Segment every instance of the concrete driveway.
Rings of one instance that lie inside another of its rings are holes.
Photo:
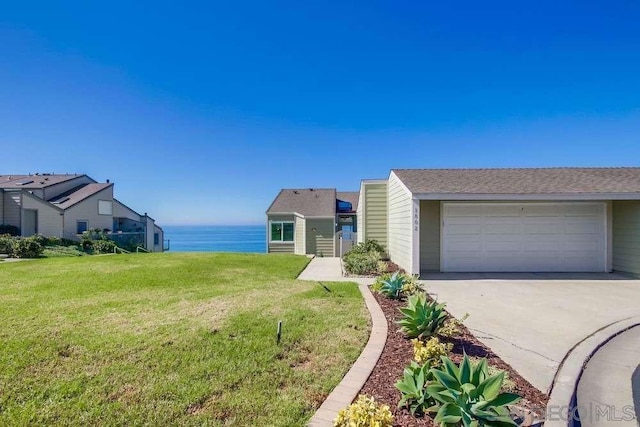
[[[640,281],[616,274],[552,274],[548,273],[530,274],[449,273],[423,275],[421,279],[428,292],[447,304],[448,311],[459,318],[468,312],[470,316],[465,323],[477,337],[541,391],[547,392],[552,383],[554,375],[561,361],[574,345],[604,326],[629,317],[640,315]]]

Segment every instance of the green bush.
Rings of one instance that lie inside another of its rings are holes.
[[[0,254],[4,254],[11,255],[13,254],[13,243],[15,239],[15,238],[8,234],[1,234],[0,237]]]
[[[116,244],[113,241],[109,240],[95,240],[92,244],[92,248],[95,254],[96,253],[101,254],[110,253],[114,253],[114,249],[116,248]]]
[[[408,299],[407,306],[400,309],[403,316],[399,322],[402,331],[410,338],[417,338],[424,339],[436,335],[448,317],[444,310],[445,304],[439,304],[435,301],[431,301],[423,294],[412,295]]]
[[[513,426],[517,425],[510,416],[507,405],[514,404],[522,398],[515,393],[501,393],[505,375],[504,371],[489,377],[487,359],[482,359],[478,364],[472,364],[466,354],[459,366],[446,357],[442,357],[442,367],[430,369],[434,381],[426,387],[428,395],[438,402],[439,409],[434,421],[442,426],[453,425],[498,427]]]
[[[347,272],[351,274],[362,275],[375,274],[380,255],[377,253],[352,253],[344,255],[343,260],[344,266]]]
[[[0,224],[0,235],[9,234],[7,235],[14,236],[19,236],[20,234],[20,229],[17,227],[12,225],[4,224]]]
[[[28,237],[24,238],[15,238],[13,242],[13,251],[12,255],[17,258],[36,258],[40,257],[43,253],[44,248],[38,241],[36,237]]]
[[[40,244],[46,247],[63,246],[67,247],[72,246],[77,246],[79,242],[68,239],[51,236],[51,237],[40,235],[31,236]]]
[[[353,246],[343,257],[343,261],[346,271],[351,274],[361,275],[370,274],[374,274],[378,272],[378,263],[381,259],[384,253],[384,247],[382,246],[374,240],[367,240],[367,241]]]
[[[388,406],[376,403],[374,397],[368,397],[364,395],[360,395],[357,400],[348,407],[340,411],[334,422],[334,427],[368,427],[372,426],[381,427],[391,427],[393,424],[393,416]]]
[[[401,392],[401,399],[398,404],[398,407],[408,407],[412,415],[422,415],[428,412],[435,412],[437,409],[437,403],[427,392],[426,388],[433,380],[433,374],[431,373],[429,363],[421,364],[412,361],[410,365],[404,369],[403,376],[394,386]]]
[[[376,252],[382,256],[386,251],[384,247],[375,240],[371,240],[371,239],[364,242],[359,243],[353,246],[346,254],[353,253],[358,253],[362,254]]]

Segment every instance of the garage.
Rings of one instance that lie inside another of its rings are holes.
[[[548,203],[538,202],[522,203],[442,202],[442,237],[441,270],[445,272],[604,272],[606,267],[606,204],[602,202],[584,202]]]

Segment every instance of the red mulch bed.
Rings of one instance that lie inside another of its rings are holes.
[[[394,385],[401,376],[405,367],[409,364],[413,357],[413,346],[410,340],[406,339],[395,322],[400,318],[399,308],[405,305],[405,301],[392,300],[374,293],[375,297],[387,318],[388,326],[388,336],[384,350],[371,375],[363,387],[360,393],[375,397],[376,401],[389,405],[394,417],[394,426],[437,426],[429,416],[418,418],[411,415],[407,409],[397,407],[401,397],[399,392]],[[537,389],[524,379],[510,366],[503,361],[487,347],[479,341],[463,326],[461,330],[462,334],[459,338],[444,339],[440,341],[453,343],[454,347],[450,357],[458,364],[461,360],[465,350],[468,356],[486,357],[489,364],[506,371],[511,379],[516,385],[515,392],[524,398],[517,405],[543,414],[549,397]]]

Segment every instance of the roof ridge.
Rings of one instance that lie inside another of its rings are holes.
[[[443,168],[393,168],[392,171],[423,171],[427,170],[432,171],[447,171],[451,170],[455,171],[476,170],[553,170],[600,170],[623,169],[640,169],[640,166],[600,166],[596,167],[584,166],[548,166],[544,167],[477,167],[467,168],[463,167]]]

